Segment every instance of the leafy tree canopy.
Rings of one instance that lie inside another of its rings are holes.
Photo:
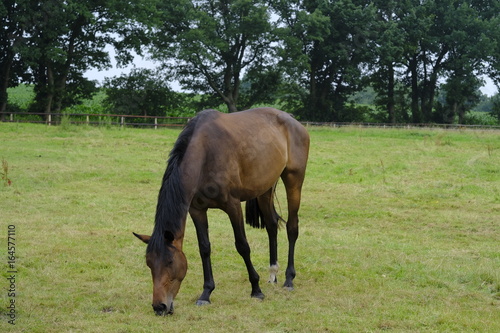
[[[160,9],[163,17],[154,34],[152,51],[154,58],[160,60],[173,76],[186,89],[209,96],[215,96],[226,104],[231,112],[250,106],[244,104],[258,102],[258,95],[248,92],[244,98],[240,98],[242,79],[246,73],[253,84],[257,80],[270,87],[277,79],[271,68],[274,63],[272,44],[275,40],[274,25],[270,18],[270,12],[265,1],[246,0],[232,1],[217,1],[209,0],[199,1],[175,0],[164,4]]]

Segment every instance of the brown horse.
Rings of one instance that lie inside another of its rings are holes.
[[[228,114],[224,114],[213,110],[202,111],[190,121],[179,136],[169,156],[168,164],[159,193],[155,219],[155,225],[152,236],[133,234],[147,244],[146,261],[151,270],[153,281],[153,309],[157,315],[173,314],[173,301],[187,272],[187,261],[182,249],[187,213],[191,216],[196,229],[204,275],[203,291],[197,302],[198,305],[209,304],[211,293],[215,288],[210,257],[211,249],[209,239],[207,213],[207,208],[219,208],[228,214],[234,233],[236,249],[245,262],[252,288],[251,297],[263,299],[264,295],[259,286],[259,277],[252,264],[250,257],[250,248],[246,239],[241,201],[247,201],[246,210],[247,223],[255,227],[267,228],[270,250],[271,281],[276,283],[277,259],[277,233],[279,217],[274,207],[274,189],[280,176],[286,189],[288,208],[287,232],[289,243],[288,263],[284,287],[292,289],[295,275],[294,260],[294,251],[298,233],[298,213],[309,148],[309,136],[305,128],[287,113],[271,108],[260,108]]]

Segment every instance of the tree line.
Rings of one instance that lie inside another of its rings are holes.
[[[110,44],[116,49],[118,65],[130,64],[134,58],[133,53],[148,55],[160,64],[158,71],[136,70],[127,77],[110,78],[105,83],[109,101],[124,113],[129,113],[124,92],[130,89],[141,92],[143,101],[149,102],[149,114],[166,107],[182,106],[181,94],[173,93],[168,82],[177,81],[184,90],[196,95],[197,106],[212,107],[224,103],[230,113],[259,104],[278,103],[303,120],[326,121],[357,121],[364,109],[352,102],[352,95],[370,86],[376,93],[375,102],[382,120],[388,122],[462,122],[468,109],[479,102],[483,75],[500,85],[500,2],[496,0],[368,0],[149,0],[124,1],[116,0],[3,0],[0,9],[1,30],[0,35],[0,111],[6,110],[8,100],[7,89],[21,83],[32,83],[35,88],[35,98],[30,110],[47,113],[57,112],[90,96],[96,91],[96,83],[85,78],[83,73],[92,68],[110,68],[111,62],[105,47]],[[493,101],[493,111],[500,121],[500,102],[498,94]]]

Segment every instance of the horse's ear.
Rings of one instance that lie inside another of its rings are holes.
[[[135,234],[137,233],[133,232],[134,236],[135,236],[142,241],[147,244],[148,244],[149,241],[151,236],[147,235]]]
[[[175,238],[174,234],[170,231],[165,231],[164,236],[167,243],[167,244],[171,244],[173,242]]]

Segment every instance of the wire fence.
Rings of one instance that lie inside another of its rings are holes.
[[[68,114],[54,113],[0,112],[2,122],[41,123],[49,125],[73,124],[80,125],[134,127],[152,128],[157,129],[163,127],[183,127],[192,117],[143,116],[131,115],[101,114]],[[411,129],[421,128],[458,130],[471,129],[494,130],[500,130],[500,125],[473,125],[451,124],[417,123],[413,124],[403,123],[364,123],[342,122],[323,122],[301,121],[306,126],[315,126],[339,128],[344,127],[374,128]]]

